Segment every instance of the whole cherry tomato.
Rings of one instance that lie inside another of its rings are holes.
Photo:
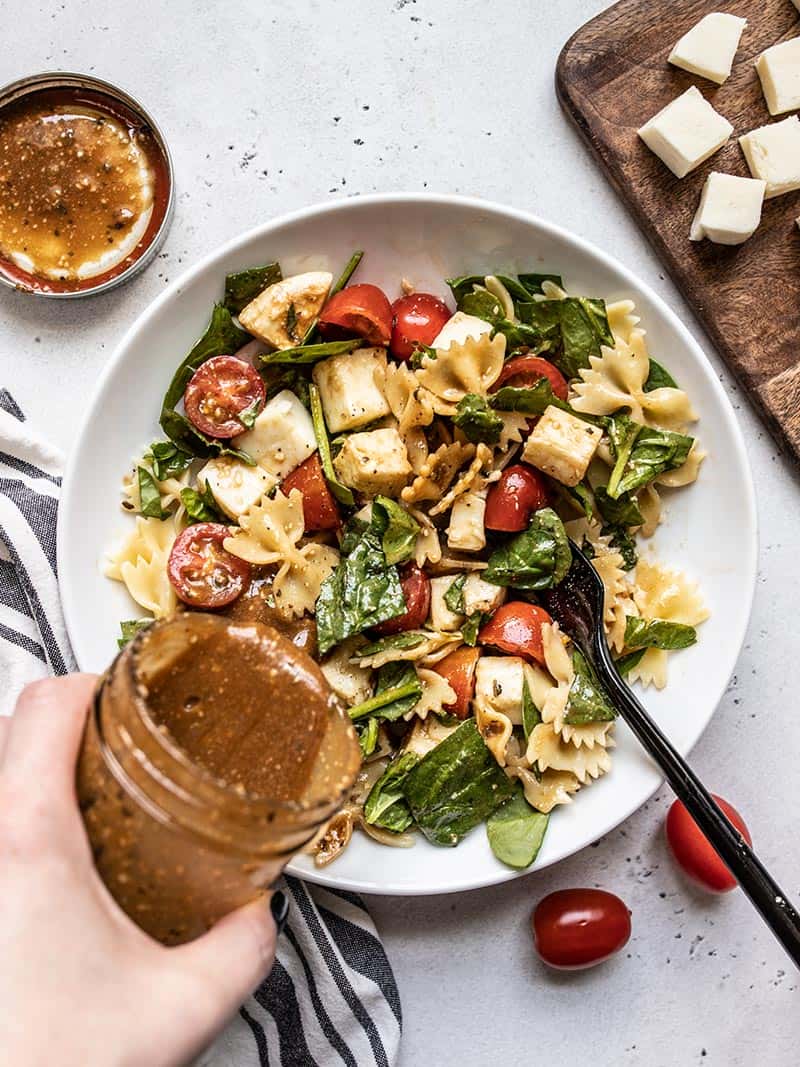
[[[429,615],[431,591],[430,581],[426,574],[414,563],[406,563],[400,570],[400,582],[407,610],[401,615],[384,622],[373,628],[381,637],[419,628]]]
[[[460,719],[468,718],[471,701],[474,695],[476,666],[480,656],[480,649],[463,645],[430,668],[442,676],[456,693],[456,701],[452,704],[444,706],[444,710]]]
[[[335,500],[326,482],[318,452],[314,453],[283,480],[281,491],[287,496],[292,489],[299,489],[303,496],[303,508],[305,528],[306,533],[337,529],[341,526],[341,517]]]
[[[388,346],[391,337],[392,321],[391,305],[382,290],[372,284],[358,284],[346,287],[331,297],[320,314],[318,328],[322,337],[327,340],[360,337],[375,346]]]
[[[624,947],[631,934],[630,912],[620,897],[602,890],[585,888],[556,891],[543,898],[536,907],[532,916],[532,926],[536,951],[545,963],[557,969],[572,970],[587,968],[604,961]]]
[[[736,888],[738,883],[696,823],[682,802],[676,799],[671,806],[666,819],[667,840],[674,857],[681,868],[693,882],[714,893],[728,892]],[[712,794],[718,805],[748,844],[752,844],[751,836],[745,823],[738,811],[721,797]]]
[[[504,469],[497,482],[491,485],[486,500],[484,523],[486,529],[501,532],[517,532],[526,529],[534,511],[549,505],[547,482],[543,475],[533,468],[523,464],[514,464]]]
[[[451,312],[440,299],[430,293],[413,293],[395,300],[391,306],[392,314],[392,327],[390,349],[393,356],[400,361],[408,360],[417,345],[430,345],[451,316]]]
[[[180,599],[191,606],[210,609],[221,608],[231,603],[250,585],[251,565],[223,549],[223,541],[231,534],[224,524],[208,522],[191,525],[179,534],[172,547],[168,561],[168,577]]]
[[[542,357],[530,355],[523,355],[511,359],[504,365],[498,378],[492,387],[493,392],[503,386],[524,387],[531,387],[543,377],[549,381],[554,395],[560,399],[566,401],[568,394],[568,387],[566,379],[552,364]]]
[[[234,356],[220,355],[209,359],[199,367],[187,384],[184,395],[184,403],[187,416],[194,426],[204,434],[217,438],[230,438],[244,432],[247,428],[240,419],[241,414],[249,409],[256,415],[263,406],[265,399],[265,387],[258,373],[252,365]]]
[[[478,644],[493,646],[512,655],[534,660],[541,665],[545,666],[542,636],[542,626],[546,623],[552,623],[552,617],[542,608],[524,601],[512,601],[502,605],[496,609],[489,620],[478,632]]]

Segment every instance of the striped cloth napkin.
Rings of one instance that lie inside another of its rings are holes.
[[[400,1000],[391,967],[363,901],[355,894],[331,889],[311,888],[295,878],[285,877],[280,885],[290,902],[289,920],[278,944],[276,963],[269,977],[244,1004],[227,1029],[197,1061],[203,1067],[265,1067],[276,1064],[304,1067],[315,1064],[390,1067],[397,1061],[401,1027]],[[23,685],[48,673],[63,674],[75,668],[59,604],[56,571],[56,522],[60,485],[61,457],[26,427],[24,415],[8,391],[0,389],[0,675],[3,679],[0,714],[9,715]]]

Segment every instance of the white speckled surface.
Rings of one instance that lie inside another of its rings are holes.
[[[153,111],[172,144],[179,194],[173,229],[159,259],[140,279],[104,297],[80,302],[50,303],[0,291],[0,374],[34,421],[68,449],[100,367],[128,323],[181,268],[253,223],[311,202],[372,191],[427,189],[478,195],[534,210],[608,248],[688,318],[681,300],[559,110],[551,84],[556,55],[570,34],[604,5],[587,0],[486,4],[468,0],[297,0],[291,6],[252,0],[213,4],[206,0],[37,2],[23,7],[1,0],[0,82],[42,69],[82,69],[119,82]],[[685,887],[666,854],[661,826],[670,798],[664,791],[618,831],[560,866],[497,888],[451,898],[374,899],[373,910],[396,971],[406,1015],[402,1065],[587,1062],[599,1065],[780,1067],[798,1062],[797,975],[741,895],[711,900]],[[796,645],[798,482],[706,344],[740,415],[751,449],[761,521],[760,575],[749,635],[729,691],[693,758],[700,773],[744,812],[763,857],[789,892],[800,895],[800,857],[796,813],[800,724],[792,660]],[[596,971],[563,977],[545,972],[532,955],[527,916],[538,898],[553,888],[596,884],[620,893],[633,911],[634,933],[626,954]]]

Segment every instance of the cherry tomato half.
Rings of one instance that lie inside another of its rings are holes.
[[[386,636],[418,628],[424,623],[429,614],[431,591],[430,581],[426,574],[414,563],[406,563],[400,570],[400,582],[406,605],[406,611],[401,615],[384,622],[373,628],[379,635]]]
[[[547,482],[542,474],[525,464],[516,464],[505,468],[498,481],[491,485],[487,496],[484,519],[486,529],[502,532],[518,532],[527,528],[533,512],[549,505]]]
[[[430,668],[442,676],[456,693],[456,700],[453,704],[445,706],[444,710],[460,719],[468,718],[471,701],[474,695],[476,666],[480,656],[480,649],[464,646],[450,654]]]
[[[392,355],[400,361],[408,360],[417,345],[430,345],[451,316],[451,312],[440,299],[430,293],[413,293],[395,300],[391,306],[392,316],[392,326],[390,348]]]
[[[284,479],[281,488],[283,493],[287,496],[292,489],[297,489],[303,494],[303,508],[305,528],[306,533],[337,529],[341,526],[341,517],[335,500],[326,482],[318,452],[314,453]]]
[[[533,911],[532,922],[535,948],[542,960],[554,968],[566,970],[584,969],[604,961],[624,947],[631,934],[630,912],[620,898],[606,891],[586,888],[556,891],[543,898]]]
[[[542,636],[542,625],[553,622],[551,616],[542,608],[524,601],[512,601],[498,607],[489,620],[478,632],[478,642],[482,645],[490,645],[510,654],[533,660],[546,667],[544,656]]]
[[[667,840],[677,863],[693,882],[714,893],[728,892],[736,888],[738,883],[696,823],[682,802],[675,799],[669,810],[666,821]],[[742,835],[748,844],[752,844],[751,836],[745,823],[738,811],[721,797],[712,794],[717,803],[733,825]]]
[[[392,312],[390,303],[382,290],[372,284],[356,284],[343,289],[330,298],[319,317],[319,332],[325,340],[334,340],[354,337],[361,337],[371,345],[386,346],[390,343],[392,324]]]
[[[529,355],[523,355],[511,359],[504,365],[498,378],[492,387],[493,392],[506,385],[516,387],[529,387],[534,385],[543,377],[549,381],[554,395],[566,402],[568,394],[568,387],[566,379],[552,364],[542,357]]]
[[[210,358],[198,368],[187,385],[184,395],[184,403],[187,416],[194,426],[204,434],[218,438],[230,438],[245,431],[246,427],[238,417],[247,409],[254,409],[256,413],[262,408],[265,400],[265,387],[257,371],[248,363],[234,356],[223,355]]]
[[[168,561],[168,576],[179,598],[190,606],[213,609],[223,607],[233,602],[249,585],[251,577],[251,565],[223,549],[223,542],[230,534],[227,526],[217,523],[198,523],[183,530],[174,543]]]

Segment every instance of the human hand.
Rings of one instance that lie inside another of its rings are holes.
[[[148,937],[120,910],[96,872],[75,796],[75,765],[87,709],[98,679],[89,674],[35,682],[22,692],[12,719],[0,719],[0,997],[3,1019],[0,1025],[0,1063],[32,1067],[58,1062],[63,1067],[168,1067],[187,1062],[212,1040],[238,1006],[266,976],[274,959],[276,928],[266,899],[259,899],[228,915],[203,937],[180,947],[166,948]]]

